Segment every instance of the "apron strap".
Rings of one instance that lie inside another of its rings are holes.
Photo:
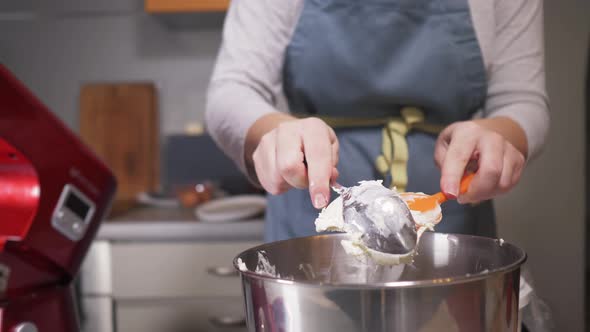
[[[445,126],[440,125],[425,123],[424,113],[420,109],[413,107],[405,107],[400,111],[401,117],[379,118],[345,117],[318,117],[334,128],[339,128],[372,127],[383,126],[382,133],[382,153],[376,158],[375,163],[377,171],[381,174],[384,179],[391,175],[391,181],[390,188],[394,188],[399,192],[405,192],[408,183],[407,168],[409,157],[409,151],[406,137],[409,132],[416,130],[435,135],[439,134]],[[298,117],[308,117],[309,115],[294,115]]]

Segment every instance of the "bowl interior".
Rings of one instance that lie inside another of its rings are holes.
[[[326,285],[378,285],[387,286],[434,285],[443,283],[467,281],[484,277],[489,274],[516,269],[526,260],[526,254],[522,249],[500,240],[475,236],[427,232],[422,235],[413,262],[394,266],[384,266],[376,264],[368,257],[360,258],[348,255],[340,244],[341,240],[346,239],[346,235],[342,234],[319,235],[274,242],[250,249],[237,256],[246,266],[250,272],[245,273],[250,277],[273,278],[311,284]],[[258,266],[262,267],[263,263],[268,263],[266,270],[272,274],[255,272]]]

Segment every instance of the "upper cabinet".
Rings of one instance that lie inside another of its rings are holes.
[[[145,10],[150,13],[171,13],[194,12],[208,12],[223,11],[227,10],[230,0],[145,0]]]

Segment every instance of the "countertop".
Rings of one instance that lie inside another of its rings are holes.
[[[264,232],[264,221],[262,217],[250,220],[227,222],[218,222],[214,223],[198,221],[190,209],[145,207],[137,207],[119,216],[108,218],[101,225],[95,240],[120,241],[147,241],[151,242],[164,241],[262,241]]]

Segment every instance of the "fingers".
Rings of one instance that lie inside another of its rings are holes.
[[[506,143],[505,148],[505,158],[504,169],[501,181],[500,182],[500,188],[502,192],[506,192],[516,185],[519,181],[525,164],[525,158],[523,154],[519,151],[510,143]],[[504,175],[504,171],[508,171],[505,177]]]
[[[445,156],[446,155],[451,138],[451,135],[455,126],[456,125],[450,125],[443,130],[439,135],[437,140],[435,144],[435,148],[434,155],[435,162],[438,168],[442,168]]]
[[[307,175],[307,170],[304,161],[303,142],[297,126],[294,126],[287,123],[279,126],[276,131],[276,144],[275,148],[276,158],[276,165],[281,176],[290,185],[296,188],[303,189],[308,186]]]
[[[259,181],[263,188],[268,192],[274,195],[282,193],[288,190],[290,187],[287,182],[284,181],[276,166],[276,131],[271,131],[263,136],[252,156],[256,173]]]
[[[441,169],[441,189],[445,194],[456,197],[460,203],[468,203],[477,202],[489,199],[499,194],[507,192],[518,183],[525,163],[525,156],[502,136],[496,132],[468,121],[454,124],[448,127],[440,134],[435,147],[434,159]],[[466,193],[458,193],[460,180],[463,175],[475,171],[475,176]]]
[[[503,157],[503,163],[501,175],[498,183],[498,187],[499,191],[503,193],[508,191],[512,187],[512,183],[513,174],[515,170],[512,166],[511,158],[509,154],[505,154]]]
[[[307,161],[309,188],[312,204],[317,208],[321,208],[326,206],[328,202],[330,194],[330,181],[333,166],[332,159],[333,148],[331,143],[333,139],[330,135],[327,125],[319,119],[309,118],[304,129],[308,132],[303,136],[303,144],[305,156]]]
[[[337,138],[332,128],[317,118],[308,118],[308,119],[288,121],[283,123],[263,136],[255,150],[252,156],[256,173],[263,188],[272,194],[280,194],[294,187],[302,189],[309,188],[312,204],[317,208],[322,208],[327,205],[330,195],[330,183],[336,180],[339,174],[336,168],[338,161],[338,151],[339,147]]]
[[[333,167],[330,179],[330,184],[332,184],[336,182],[339,176],[339,172],[337,168],[335,167]]]
[[[488,199],[490,194],[497,192],[504,169],[504,163],[505,157],[504,152],[505,140],[499,135],[491,132],[481,136],[476,145],[476,148],[479,153],[479,158],[478,169],[474,178],[466,194],[459,195],[458,199],[459,203],[479,201]],[[507,169],[506,172],[512,172]]]
[[[459,194],[459,182],[464,173],[465,169],[475,150],[477,142],[477,136],[474,135],[474,128],[470,128],[466,124],[461,131],[453,130],[452,133],[446,135],[452,135],[442,163],[441,172],[441,190],[446,194],[453,197],[457,197]],[[444,135],[442,138],[443,139],[447,139]]]
[[[339,143],[337,139],[336,135],[332,129],[333,128],[328,127],[329,131],[330,142],[331,142],[332,153],[331,158],[332,156],[332,164],[334,167],[337,166],[339,159]]]
[[[524,155],[515,147],[511,144],[507,144],[510,146],[507,150],[513,155],[514,155],[512,167],[513,170],[511,182],[512,182],[512,186],[516,185],[519,181],[526,163],[526,159]]]
[[[474,203],[493,198],[499,194],[506,193],[517,184],[520,179],[525,162],[524,155],[511,144],[505,141],[501,142],[501,149],[497,144],[495,147],[492,138],[487,138],[485,141],[486,148],[482,148],[479,163],[479,168],[475,176],[467,193],[458,197],[459,203]]]

